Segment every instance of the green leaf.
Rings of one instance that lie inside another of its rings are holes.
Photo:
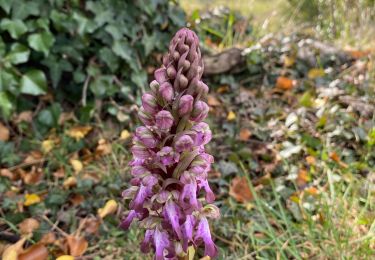
[[[13,64],[19,64],[24,63],[28,61],[30,55],[30,51],[27,47],[23,45],[18,43],[14,43],[11,47],[10,51],[5,58],[7,60]]]
[[[0,56],[4,56],[4,55],[6,51],[6,46],[1,36],[0,37]]]
[[[30,47],[37,51],[43,52],[45,56],[48,56],[50,49],[53,45],[55,40],[52,34],[51,34],[47,32],[41,32],[43,33],[38,33],[30,35],[28,38],[28,43]]]
[[[2,30],[6,30],[10,34],[13,39],[17,39],[23,34],[27,32],[27,28],[23,21],[18,19],[11,20],[7,18],[6,18],[1,21],[0,26]]]
[[[0,0],[0,6],[8,15],[11,9],[12,1],[8,0]]]
[[[11,112],[13,109],[13,105],[9,98],[9,97],[5,91],[1,91],[0,94],[0,108],[2,113],[5,118],[8,118],[10,116]]]
[[[42,71],[38,70],[31,70],[26,73],[26,74],[22,76],[20,84],[21,86],[21,93],[26,94],[35,95],[35,96],[39,95],[46,94],[47,90],[47,81],[45,75]]]
[[[126,60],[127,61],[131,61],[132,59],[132,49],[127,42],[123,41],[115,41],[112,48],[113,52],[118,56]]]

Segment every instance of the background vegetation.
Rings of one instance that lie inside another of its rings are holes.
[[[62,255],[74,256],[78,259],[146,259],[138,250],[141,231],[135,227],[126,233],[117,227],[125,208],[120,194],[128,185],[128,166],[131,132],[137,124],[136,107],[171,37],[179,27],[188,25],[199,34],[203,51],[206,56],[238,48],[243,55],[235,67],[223,73],[204,76],[210,87],[208,102],[211,107],[209,121],[214,131],[214,139],[209,148],[215,156],[215,166],[209,176],[222,214],[221,219],[212,225],[213,233],[220,250],[220,259],[372,259],[375,251],[375,77],[374,64],[375,2],[371,0],[296,1],[292,0],[201,1],[126,1],[114,0],[84,1],[0,0],[0,254],[5,259],[11,254],[19,255],[19,259],[53,259]],[[196,257],[204,257],[199,250]]]

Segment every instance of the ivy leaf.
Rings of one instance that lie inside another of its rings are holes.
[[[27,28],[23,21],[18,19],[11,20],[7,18],[6,18],[2,20],[0,26],[2,30],[7,30],[13,39],[17,39],[23,34],[26,32],[27,32]]]
[[[47,81],[45,75],[42,71],[38,70],[31,70],[26,73],[26,74],[22,76],[20,84],[21,86],[21,93],[25,94],[36,95],[34,96],[46,94],[47,90]]]
[[[23,45],[18,43],[14,43],[11,47],[10,51],[8,54],[5,59],[12,63],[13,64],[19,64],[24,63],[28,61],[30,55],[30,51],[27,47]]]
[[[6,0],[0,0],[0,6],[8,15],[10,11],[11,9],[12,1]]]
[[[0,93],[0,109],[4,117],[7,118],[10,116],[12,109],[13,111],[13,106],[11,101],[8,96],[6,92],[2,91]]]
[[[0,56],[4,56],[6,50],[6,46],[2,38],[1,37],[0,35]]]
[[[44,33],[39,33],[33,34],[28,37],[28,43],[30,47],[37,51],[43,52],[45,56],[48,56],[50,48],[53,46],[55,40],[52,34],[51,34],[47,32],[42,32]]]

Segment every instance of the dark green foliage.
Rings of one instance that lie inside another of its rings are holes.
[[[143,88],[147,81],[146,65],[152,65],[156,58],[154,52],[162,52],[166,49],[168,40],[178,27],[184,26],[185,20],[184,13],[175,2],[164,0],[145,1],[113,0],[83,1],[43,0],[0,0],[0,114],[7,119],[15,111],[35,108],[38,101],[37,96],[52,93],[54,100],[65,106],[75,106],[81,104],[92,108],[94,98],[115,97],[119,100],[126,100],[131,93],[136,93],[137,87]],[[42,120],[45,115],[40,118],[43,124],[53,124],[54,119]],[[83,90],[86,85],[87,91]]]

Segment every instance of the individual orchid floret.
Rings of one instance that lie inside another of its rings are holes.
[[[158,112],[155,117],[156,125],[156,127],[162,130],[169,130],[172,126],[174,122],[174,119],[172,115],[169,111],[165,110],[161,110],[163,111]]]
[[[159,106],[158,106],[156,97],[149,93],[144,93],[142,97],[142,105],[145,111],[150,114],[154,114],[158,112],[159,110]]]
[[[192,112],[194,99],[191,95],[185,95],[181,97],[179,103],[179,107],[178,111],[180,116],[183,116],[188,114]]]
[[[203,121],[209,113],[209,107],[206,102],[208,87],[201,79],[203,72],[203,63],[197,35],[191,30],[185,28],[178,31],[171,41],[169,47],[168,52],[163,58],[163,65],[154,72],[154,79],[150,84],[150,91],[142,95],[142,105],[138,112],[138,116],[143,125],[136,128],[133,139],[133,145],[131,149],[133,157],[129,164],[132,178],[129,182],[130,187],[122,193],[124,199],[129,200],[129,208],[120,226],[124,229],[128,229],[133,222],[137,221],[139,227],[145,229],[145,235],[140,247],[143,253],[153,252],[155,260],[186,258],[190,247],[204,247],[204,254],[212,258],[217,257],[218,251],[210,232],[208,218],[219,218],[219,209],[213,204],[215,196],[209,185],[207,178],[214,158],[206,152],[205,145],[212,139],[212,134],[208,124]]]

